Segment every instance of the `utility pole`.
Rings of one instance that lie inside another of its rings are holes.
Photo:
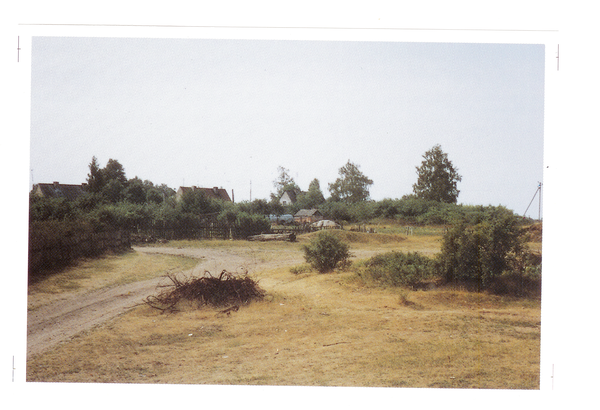
[[[538,216],[538,220],[542,221],[541,220],[541,195],[542,183],[538,181],[538,186],[531,201],[526,210],[523,216],[525,217],[529,208],[533,202],[537,194],[538,195],[539,194]]]

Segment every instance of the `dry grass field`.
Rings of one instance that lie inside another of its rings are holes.
[[[168,243],[168,247],[183,250],[216,249],[249,257],[250,274],[267,293],[266,298],[226,315],[213,308],[187,309],[170,315],[142,305],[29,359],[27,365],[27,381],[96,383],[163,383],[231,385],[356,386],[508,389],[538,389],[540,381],[540,301],[502,297],[455,288],[440,288],[422,291],[368,287],[350,271],[327,274],[312,272],[293,274],[289,270],[302,260],[301,244],[309,239],[301,236],[298,243],[261,243],[238,241],[185,241]],[[157,275],[175,267],[183,272],[199,261],[175,256],[132,252],[126,255],[90,261],[63,274],[69,276],[82,275],[80,279],[61,279],[62,274],[55,276],[52,283],[38,284],[30,298],[31,309],[49,292],[70,292],[73,287],[98,286],[144,275]],[[439,251],[439,235],[360,234],[342,232],[357,259],[392,250],[416,251],[431,255]],[[201,260],[199,267],[211,267],[211,261]]]

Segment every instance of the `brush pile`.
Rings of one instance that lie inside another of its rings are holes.
[[[155,309],[172,312],[177,311],[177,305],[181,302],[191,302],[199,306],[209,305],[215,307],[223,307],[227,306],[238,307],[253,300],[259,300],[264,297],[265,291],[258,287],[258,283],[246,274],[238,276],[224,270],[218,277],[214,277],[207,270],[203,277],[185,277],[179,278],[174,274],[165,275],[172,283],[158,286],[161,290],[157,296],[150,295],[143,302]]]

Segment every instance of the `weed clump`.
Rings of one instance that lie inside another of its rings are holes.
[[[177,306],[181,301],[193,302],[199,306],[209,305],[215,307],[222,307],[229,306],[238,307],[251,301],[262,299],[266,292],[258,287],[258,283],[245,274],[239,277],[224,270],[218,277],[214,277],[207,270],[204,277],[187,277],[179,278],[173,274],[165,275],[172,283],[158,286],[163,288],[157,296],[150,295],[143,302],[155,309],[173,312],[178,310]]]
[[[302,274],[304,273],[308,273],[312,271],[312,267],[308,264],[302,264],[290,268],[290,272],[296,275]]]

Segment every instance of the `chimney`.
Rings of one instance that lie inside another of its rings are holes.
[[[213,191],[215,195],[218,195],[219,194],[219,190],[218,187],[213,187]]]
[[[57,187],[59,186],[59,182],[58,181],[54,181],[53,184],[56,188]]]
[[[234,204],[235,202],[234,191],[232,188],[232,195],[231,199]]]

